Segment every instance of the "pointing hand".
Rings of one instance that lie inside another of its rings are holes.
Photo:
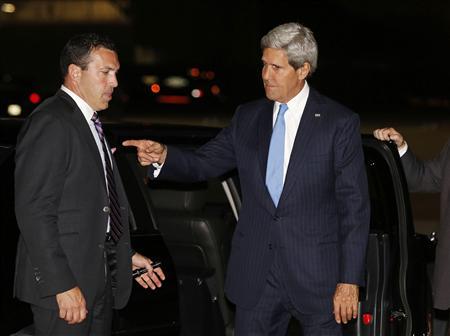
[[[127,140],[122,143],[123,146],[132,146],[136,147],[138,159],[139,163],[143,166],[147,166],[154,163],[163,164],[165,161],[167,153],[167,147],[163,144],[154,141],[148,140]]]

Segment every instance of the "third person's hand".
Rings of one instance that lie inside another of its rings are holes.
[[[405,142],[403,136],[397,131],[393,128],[390,127],[386,128],[375,129],[373,132],[374,137],[380,140],[387,141],[393,141],[399,149],[405,145]]]

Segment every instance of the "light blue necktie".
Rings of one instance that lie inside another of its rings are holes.
[[[266,185],[268,189],[275,206],[277,206],[282,192],[283,186],[284,149],[285,141],[285,124],[284,115],[288,108],[287,104],[280,104],[279,110],[273,130],[270,143],[267,165],[266,176]]]

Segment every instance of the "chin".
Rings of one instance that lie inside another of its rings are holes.
[[[103,104],[103,105],[99,107],[98,111],[104,110],[108,108],[109,106],[109,104],[107,103],[105,104]]]

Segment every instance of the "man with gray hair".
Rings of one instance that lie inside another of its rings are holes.
[[[233,239],[226,280],[226,294],[236,305],[235,335],[285,335],[291,316],[299,320],[304,335],[342,335],[340,324],[357,317],[358,287],[363,285],[365,257],[369,224],[369,203],[358,116],[343,106],[320,94],[308,85],[306,80],[317,67],[317,45],[311,30],[297,23],[279,25],[262,38],[262,78],[267,99],[262,99],[239,106],[231,123],[212,140],[194,152],[187,151],[148,140],[129,140],[124,142],[124,146],[136,146],[140,164],[149,166],[149,178],[189,181],[204,180],[237,168],[241,185],[243,202]]]

